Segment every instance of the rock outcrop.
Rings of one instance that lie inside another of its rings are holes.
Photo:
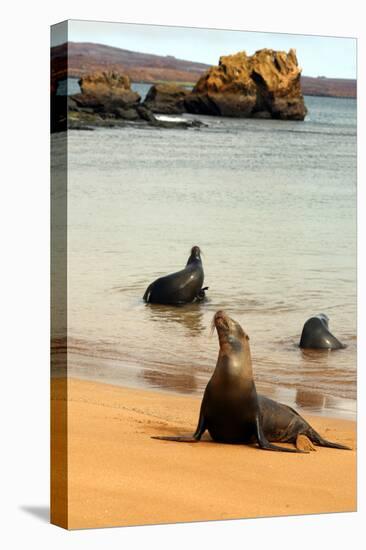
[[[51,86],[51,131],[55,132],[70,129],[92,129],[96,127],[120,127],[133,122],[139,123],[160,128],[197,128],[205,124],[195,120],[159,120],[149,108],[141,103],[140,95],[131,89],[130,80],[126,75],[114,71],[110,72],[98,72],[82,77],[79,82],[81,93],[70,96],[57,95],[57,82],[55,78],[55,86]]]
[[[218,66],[213,67],[199,79],[191,93],[185,97],[184,104],[187,111],[192,113],[236,117],[269,117],[287,120],[304,120],[307,111],[301,89],[301,68],[299,68],[295,51],[291,49],[287,54],[286,52],[263,49],[250,56],[243,52],[221,57]]]
[[[168,114],[182,114],[185,110],[184,99],[190,93],[186,88],[173,84],[168,83],[164,84],[152,85],[144,101],[144,104],[155,113]]]
[[[98,72],[82,77],[79,82],[81,93],[72,96],[72,99],[78,109],[90,109],[94,112],[124,118],[130,119],[131,115],[131,110],[137,106],[141,99],[140,95],[131,89],[131,83],[128,76],[114,71],[109,72]]]

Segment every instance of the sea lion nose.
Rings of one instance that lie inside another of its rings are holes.
[[[225,312],[222,310],[220,310],[216,312],[215,316],[215,320],[217,320],[225,318],[226,316]]]

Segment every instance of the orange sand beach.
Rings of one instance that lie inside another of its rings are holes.
[[[353,450],[347,451],[317,447],[317,451],[306,454],[279,453],[260,450],[254,446],[216,444],[208,439],[199,443],[180,443],[150,439],[154,435],[166,435],[192,433],[196,426],[201,398],[176,395],[145,390],[125,388],[75,379],[67,379],[67,402],[65,380],[53,379],[51,387],[51,420],[55,435],[51,449],[53,465],[52,470],[53,496],[51,500],[51,521],[70,529],[168,523],[333,512],[356,511],[356,424],[352,421],[321,417],[307,417],[316,430],[328,439],[351,446]],[[62,439],[65,423],[59,420],[67,417],[68,441]]]

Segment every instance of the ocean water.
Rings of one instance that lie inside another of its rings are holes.
[[[257,390],[307,412],[355,418],[356,408],[356,101],[349,99],[305,97],[309,112],[305,122],[198,117],[208,125],[200,129],[160,129],[130,125],[124,128],[68,132],[68,301],[69,375],[117,384],[201,395],[216,363],[218,347],[217,334],[210,335],[210,323],[215,312],[221,308],[240,323],[249,335]],[[183,269],[193,244],[202,247],[208,300],[204,303],[177,307],[146,305],[141,298],[148,284],[159,276]],[[307,318],[322,311],[330,317],[330,329],[348,348],[331,352],[305,352],[297,348],[302,328]],[[62,134],[52,136],[56,145],[66,138]]]
[[[72,95],[80,93],[81,91],[79,84],[79,78],[72,77],[65,79],[59,81],[57,91],[57,95]],[[141,101],[144,100],[151,86],[151,84],[136,82],[131,82],[131,88],[135,91],[139,93],[141,97]],[[187,90],[191,87],[187,86]]]

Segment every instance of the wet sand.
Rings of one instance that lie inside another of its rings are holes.
[[[300,455],[262,451],[255,447],[217,444],[208,439],[197,444],[179,443],[154,440],[149,436],[191,433],[195,430],[201,399],[196,397],[173,395],[152,391],[131,389],[70,378],[67,383],[68,407],[68,473],[67,496],[69,507],[68,518],[63,520],[70,529],[182,522],[332,512],[356,511],[356,425],[353,421],[322,417],[306,417],[318,431],[328,439],[351,446],[355,450],[349,451],[320,448],[310,454]],[[59,416],[64,409],[64,381],[55,378],[52,382],[52,413]],[[63,475],[57,471],[53,481],[61,487]],[[54,520],[59,516],[55,504],[51,512]],[[62,451],[56,446],[53,450],[56,456]],[[55,423],[54,429],[60,429],[61,423]]]

